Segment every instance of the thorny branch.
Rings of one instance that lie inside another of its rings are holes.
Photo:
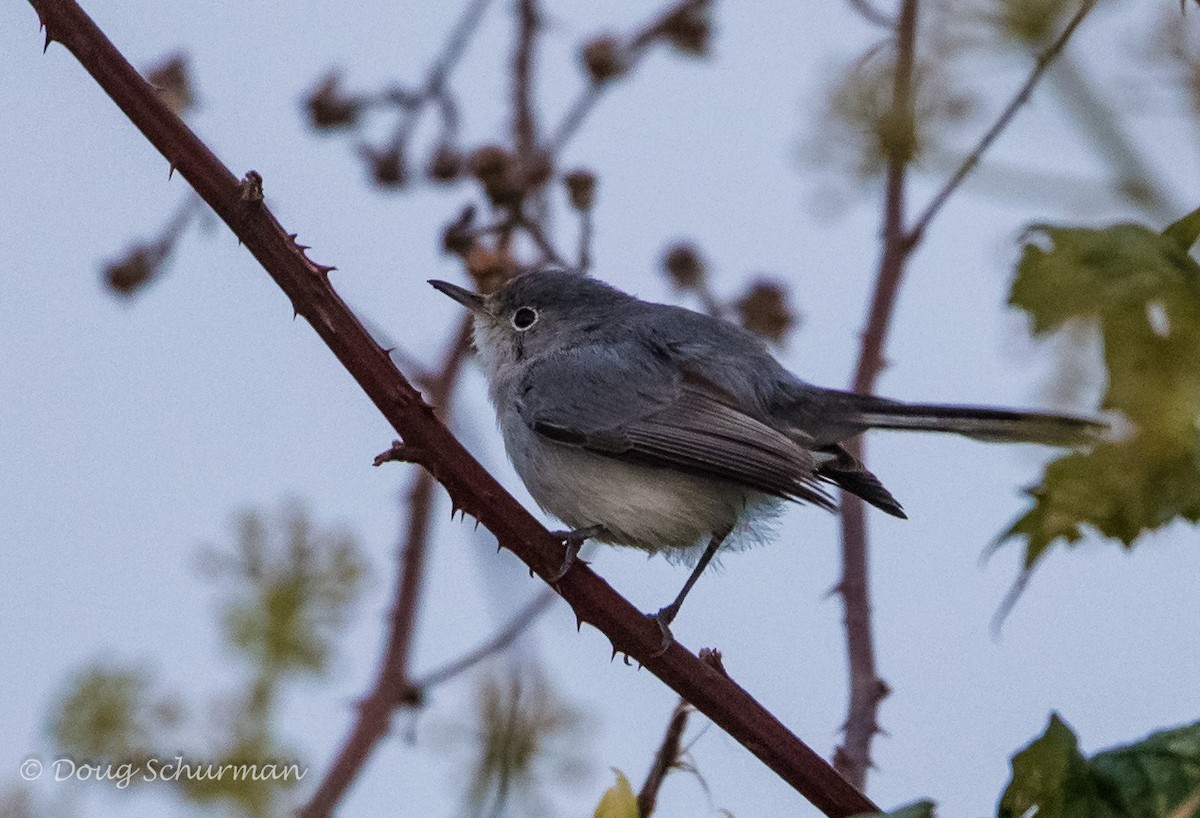
[[[259,198],[243,198],[238,180],[159,97],[73,0],[31,0],[50,41],[61,42],[141,131],[219,215],[287,295],[297,314],[305,318],[402,437],[410,454],[447,490],[456,508],[474,516],[545,580],[559,572],[563,546],[506,492],[459,443],[360,324],[328,282],[330,267],[311,262]],[[581,621],[593,624],[611,640],[614,650],[632,656],[751,751],[828,816],[848,816],[877,808],[729,678],[676,644],[658,656],[662,633],[657,626],[584,565],[576,565],[556,586]]]

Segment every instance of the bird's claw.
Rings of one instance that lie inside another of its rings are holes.
[[[678,612],[678,607],[675,603],[660,609],[657,613],[649,615],[659,626],[662,636],[662,641],[659,649],[651,655],[651,658],[660,658],[675,643],[675,639],[670,629],[670,625]]]
[[[565,549],[563,561],[558,571],[547,579],[551,584],[555,584],[564,578],[569,571],[576,563],[587,564],[587,562],[578,558],[581,547],[586,540],[603,532],[602,526],[590,526],[581,529],[551,531],[552,535],[563,542]]]

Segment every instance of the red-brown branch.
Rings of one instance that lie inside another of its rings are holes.
[[[73,0],[31,0],[51,40],[62,42],[130,119],[229,226],[289,298],[297,313],[306,319],[404,440],[409,453],[447,490],[455,506],[476,517],[544,580],[556,575],[562,561],[562,545],[506,492],[452,435],[366,331],[328,283],[328,269],[309,260],[261,201],[243,197],[238,180],[162,101]],[[658,656],[662,635],[657,623],[642,614],[586,566],[577,564],[556,586],[580,620],[594,625],[610,639],[614,649],[634,658],[741,743],[828,816],[846,816],[875,810],[875,806],[733,681],[677,644]]]
[[[668,773],[678,763],[681,751],[682,739],[691,709],[686,701],[682,700],[675,707],[661,743],[646,779],[637,797],[639,818],[649,818],[656,808],[658,793]]]
[[[870,393],[883,366],[883,353],[896,295],[911,246],[905,228],[904,203],[906,168],[912,150],[913,106],[912,102],[917,0],[904,0],[896,26],[895,59],[892,107],[888,126],[890,137],[887,160],[884,217],[884,246],[853,385],[855,392]],[[841,502],[843,570],[839,588],[844,604],[850,691],[850,698],[843,741],[836,751],[834,763],[839,772],[860,789],[865,787],[872,739],[879,730],[877,717],[878,705],[889,690],[877,671],[871,618],[868,564],[868,543],[864,503],[856,496],[842,491]],[[861,443],[856,440],[849,448],[855,456],[862,458]]]
[[[374,685],[359,706],[357,719],[307,805],[299,813],[302,818],[329,816],[357,776],[376,745],[387,733],[396,708],[411,698],[416,688],[411,679],[411,647],[415,634],[420,599],[424,584],[426,557],[429,545],[435,482],[428,470],[422,470],[415,474],[405,505],[408,519],[400,555],[395,598],[385,650]],[[431,399],[436,407],[446,407],[470,345],[470,321],[464,319],[450,344],[439,372],[430,385]]]

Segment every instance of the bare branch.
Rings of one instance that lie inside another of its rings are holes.
[[[674,709],[663,739],[646,780],[637,797],[640,818],[649,818],[655,809],[659,790],[669,771],[677,765],[681,752],[682,739],[686,726],[688,717],[693,709],[686,701],[681,699]]]
[[[502,628],[482,644],[457,659],[450,661],[412,681],[412,686],[421,696],[436,686],[443,684],[460,675],[482,661],[505,650],[543,614],[557,597],[551,588],[545,588],[528,603]]]
[[[262,202],[242,200],[237,179],[162,101],[73,0],[31,0],[51,41],[59,41],[75,56],[121,109],[239,237],[407,443],[427,453],[422,465],[445,487],[456,507],[475,516],[544,580],[553,577],[561,568],[562,544],[517,503],[458,442],[352,314],[328,282],[327,269],[307,259]],[[586,566],[578,564],[555,586],[581,621],[591,623],[610,639],[615,650],[630,655],[715,722],[829,816],[843,817],[878,809],[726,675],[717,672],[677,643],[660,655],[661,632],[654,620],[643,615]],[[378,700],[366,704],[388,709],[376,721],[384,725],[392,703]]]
[[[540,13],[535,0],[518,0],[518,39],[513,61],[513,79],[514,141],[517,154],[523,164],[527,164],[537,144],[537,136],[533,97],[533,66],[537,33],[541,24]]]
[[[889,132],[884,213],[884,247],[852,388],[859,393],[870,393],[882,366],[882,354],[896,296],[910,246],[904,226],[904,201],[906,172],[912,149],[913,109],[913,81],[918,0],[904,0],[896,27],[894,82]],[[839,588],[844,604],[850,687],[850,701],[843,743],[836,751],[834,765],[856,787],[863,788],[870,765],[870,744],[878,729],[877,706],[889,690],[877,672],[871,620],[865,506],[859,498],[843,491],[841,497],[843,573]],[[862,442],[856,439],[847,447],[855,457],[862,458]]]
[[[407,521],[404,543],[401,548],[395,598],[386,647],[374,685],[359,707],[357,720],[308,804],[299,814],[305,818],[329,815],[357,776],[375,746],[387,734],[393,712],[398,705],[412,698],[412,691],[417,687],[410,679],[411,647],[416,627],[416,617],[424,582],[426,558],[430,539],[434,481],[430,472],[423,469],[415,475],[406,501]],[[437,376],[430,383],[431,398],[435,405],[446,406],[470,346],[470,321],[464,318],[451,342]],[[415,459],[424,462],[425,456]]]
[[[1039,56],[1029,76],[992,125],[983,135],[976,146],[933,198],[916,220],[909,232],[909,244],[914,246],[920,242],[927,227],[938,214],[948,199],[980,162],[983,155],[995,140],[1009,125],[1017,113],[1028,101],[1032,92],[1047,69],[1062,51],[1074,32],[1096,5],[1096,0],[1085,0],[1060,34]]]
[[[614,82],[610,81],[590,81],[571,105],[548,141],[546,150],[553,155],[558,154],[577,132],[602,96]],[[703,6],[711,0],[682,0],[648,23],[635,33],[622,53],[623,70],[625,74],[633,69],[660,35],[665,25],[677,15],[690,8]]]
[[[896,24],[896,20],[891,16],[874,6],[870,0],[847,0],[848,4],[865,20],[874,25],[885,28],[894,28]]]

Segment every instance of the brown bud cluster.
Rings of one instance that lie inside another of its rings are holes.
[[[368,165],[372,178],[380,187],[389,188],[402,188],[409,180],[409,175],[402,150],[398,147],[382,150],[369,147],[363,147],[360,152],[363,159]]]
[[[463,172],[465,160],[461,153],[448,145],[442,145],[437,149],[432,158],[427,169],[428,177],[434,181],[443,182],[450,182],[456,180]]]
[[[480,183],[491,202],[498,205],[513,203],[519,199],[520,191],[516,158],[503,147],[496,145],[486,145],[477,149],[472,155],[470,161],[471,172]]]
[[[625,72],[628,68],[625,51],[620,41],[613,35],[599,35],[584,45],[581,56],[586,70],[593,82],[600,84],[613,80]]]
[[[471,172],[480,183],[489,200],[496,205],[511,205],[519,201],[524,194],[541,187],[553,176],[553,161],[548,151],[534,149],[523,163],[519,157],[499,145],[486,145],[477,149],[470,158]]]
[[[465,260],[467,271],[474,281],[479,292],[484,293],[493,292],[517,273],[518,264],[507,248],[492,248],[476,242],[466,253]]]
[[[683,290],[695,288],[702,280],[706,271],[705,265],[695,245],[689,242],[680,241],[676,243],[669,248],[663,258],[663,269],[672,280],[676,288]]]
[[[786,289],[780,282],[764,279],[759,279],[753,283],[745,295],[734,304],[742,325],[747,329],[776,343],[782,343],[796,323],[796,317],[788,303],[788,294]]]
[[[341,76],[334,72],[325,77],[309,95],[306,104],[311,124],[318,129],[333,129],[353,126],[357,121],[362,108],[361,102],[350,96],[344,94],[341,88]]]
[[[161,242],[150,244],[143,243],[134,246],[119,260],[105,265],[103,273],[106,284],[114,293],[124,296],[129,296],[147,284],[160,274],[169,251],[170,245]]]
[[[462,212],[458,218],[444,229],[442,237],[442,246],[444,251],[465,258],[467,254],[475,244],[476,240],[472,228],[474,221],[475,211],[474,207],[468,206]]]
[[[583,211],[591,209],[595,202],[596,180],[595,174],[585,169],[577,169],[566,174],[563,180],[566,187],[571,205],[576,210]]]
[[[673,46],[679,50],[695,56],[704,56],[708,53],[711,36],[711,21],[710,17],[711,5],[710,0],[686,0],[664,20],[659,30],[662,36]]]

